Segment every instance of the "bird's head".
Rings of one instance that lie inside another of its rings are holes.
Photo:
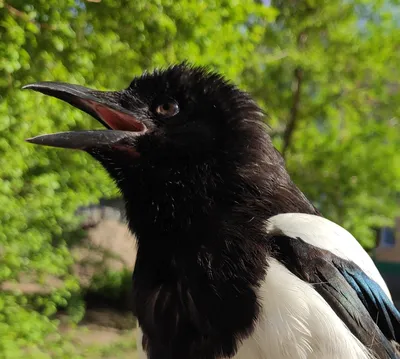
[[[84,150],[94,155],[108,167],[107,161],[119,157],[123,157],[128,168],[138,161],[145,161],[161,163],[167,166],[171,166],[185,160],[194,163],[214,158],[217,153],[241,153],[241,145],[245,148],[253,145],[250,137],[259,133],[253,129],[262,126],[262,113],[248,95],[227,82],[219,75],[197,67],[181,64],[164,70],[145,74],[134,79],[127,89],[112,92],[98,91],[75,85],[53,82],[44,82],[28,85],[24,87],[55,97],[67,102],[91,115],[103,124],[108,130],[66,132],[40,136],[28,139],[29,142],[51,146]]]
[[[163,225],[175,223],[172,218],[184,218],[189,223],[193,223],[193,217],[200,218],[200,213],[207,217],[217,207],[229,208],[238,203],[248,203],[242,207],[247,211],[254,206],[256,212],[266,216],[282,212],[303,210],[310,211],[309,202],[298,194],[298,190],[293,186],[285,169],[282,158],[273,146],[265,128],[262,112],[248,94],[239,90],[216,73],[184,63],[135,78],[125,90],[111,92],[97,91],[74,85],[52,82],[35,83],[25,87],[63,100],[91,115],[108,129],[102,130],[68,132],[42,135],[27,140],[33,143],[51,146],[84,150],[100,161],[117,183],[129,203],[133,203],[130,217],[141,217],[146,208],[149,221],[160,218],[160,211],[171,217],[162,221]]]

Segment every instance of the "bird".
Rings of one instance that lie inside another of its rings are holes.
[[[266,123],[266,115],[249,93],[240,89],[225,77],[209,68],[184,62],[146,72],[134,78],[127,88],[117,91],[100,91],[77,85],[57,82],[38,82],[24,87],[62,100],[94,117],[106,128],[97,130],[71,131],[39,135],[26,141],[36,144],[84,151],[100,162],[119,188],[126,204],[127,223],[137,242],[137,257],[132,278],[132,308],[138,322],[138,341],[139,357],[145,359],[390,359],[399,358],[400,314],[394,305],[389,290],[369,255],[348,231],[323,216],[291,179],[282,156],[272,143]]]

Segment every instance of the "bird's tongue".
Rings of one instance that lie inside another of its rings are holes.
[[[135,118],[132,116],[109,108],[101,104],[89,100],[85,100],[86,105],[93,109],[98,115],[111,129],[116,130],[136,132],[141,132],[145,130],[145,126]]]

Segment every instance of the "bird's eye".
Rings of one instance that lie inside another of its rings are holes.
[[[179,112],[179,107],[177,103],[173,102],[167,102],[156,107],[156,113],[165,117],[171,117],[175,115]]]

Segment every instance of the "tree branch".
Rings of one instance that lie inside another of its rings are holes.
[[[4,7],[8,10],[8,12],[14,16],[19,18],[27,22],[29,22],[41,28],[52,30],[55,30],[55,27],[47,24],[39,23],[30,18],[28,14],[15,8],[12,6],[6,3],[4,3]]]
[[[292,139],[295,128],[298,121],[298,115],[300,103],[301,95],[301,89],[302,85],[303,73],[302,69],[298,67],[294,71],[294,79],[293,100],[292,105],[290,111],[290,117],[284,132],[283,137],[283,141],[282,156],[284,157],[291,144]]]
[[[292,105],[290,111],[290,116],[284,132],[283,138],[283,142],[282,155],[284,157],[290,146],[295,128],[298,121],[298,115],[300,104],[302,84],[303,74],[303,70],[299,66],[294,69],[294,87],[292,96],[293,100]],[[298,34],[297,41],[297,47],[300,52],[303,49],[308,37],[306,30],[308,29],[304,29],[303,31]]]

